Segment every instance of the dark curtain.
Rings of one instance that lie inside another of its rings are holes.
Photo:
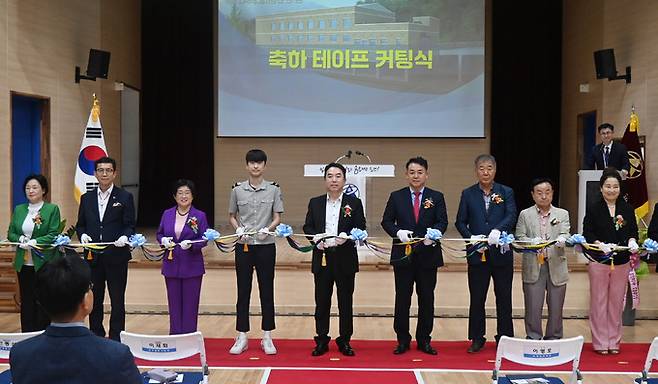
[[[142,134],[139,211],[138,226],[157,226],[163,209],[174,206],[172,184],[179,178],[191,179],[197,186],[193,204],[206,213],[212,226],[214,214],[213,140],[215,136],[213,120],[214,102],[213,71],[213,3],[209,0],[182,1],[177,0],[142,0]]]
[[[497,159],[497,181],[514,188],[519,211],[533,204],[530,194],[530,182],[537,177],[550,177],[555,183],[554,204],[558,204],[558,197],[560,162],[561,92],[562,2],[558,0],[541,0],[530,3],[518,0],[497,0],[492,3],[493,12],[492,37],[491,152]]]

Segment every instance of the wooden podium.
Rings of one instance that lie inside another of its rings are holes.
[[[17,274],[12,265],[15,254],[14,250],[0,250],[0,312],[18,312],[20,308],[20,297]]]

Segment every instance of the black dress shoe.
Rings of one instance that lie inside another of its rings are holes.
[[[399,343],[395,349],[394,348],[393,354],[397,355],[402,354],[404,353],[410,349],[409,343]]]
[[[354,356],[355,354],[354,350],[352,348],[349,343],[343,343],[338,346],[341,353],[346,356]]]
[[[469,353],[476,353],[483,349],[486,339],[474,339],[471,344],[467,351]]]
[[[438,352],[432,347],[429,341],[426,342],[418,343],[417,349],[427,354],[433,355],[437,355]]]
[[[315,348],[313,350],[311,354],[313,355],[311,356],[320,356],[328,352],[328,344],[326,343],[320,343],[322,344],[317,344]]]

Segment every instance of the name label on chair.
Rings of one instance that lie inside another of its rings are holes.
[[[148,342],[143,342],[142,347],[142,351],[152,353],[172,353],[177,351],[175,342],[171,341],[150,341]]]
[[[5,351],[10,351],[10,350],[16,342],[15,340],[7,339],[0,339],[0,350]]]
[[[559,348],[555,346],[524,346],[523,356],[524,358],[541,359],[548,359],[557,357],[560,355]]]

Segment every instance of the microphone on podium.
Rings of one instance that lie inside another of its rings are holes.
[[[340,161],[346,158],[349,159],[352,157],[353,151],[350,149],[348,149],[348,150],[345,154],[338,157],[335,161],[336,163],[340,163]]]

